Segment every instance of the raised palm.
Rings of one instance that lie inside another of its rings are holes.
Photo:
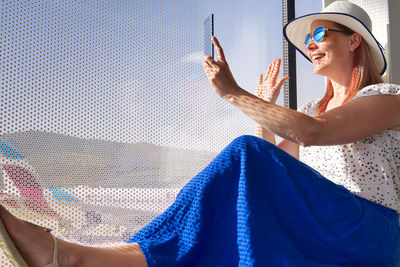
[[[260,74],[258,85],[256,92],[256,96],[262,99],[271,103],[275,103],[279,95],[281,87],[285,81],[289,79],[289,76],[285,76],[278,80],[277,82],[277,78],[279,74],[280,65],[281,63],[281,59],[275,59],[273,63],[269,65],[266,75],[263,78],[263,74]]]

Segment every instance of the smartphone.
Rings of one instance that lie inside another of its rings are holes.
[[[211,14],[205,18],[203,27],[204,31],[204,54],[209,56],[213,58],[214,60],[214,46],[212,42],[211,38],[214,34],[214,14]]]

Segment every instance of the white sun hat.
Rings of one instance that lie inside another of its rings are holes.
[[[305,47],[304,41],[306,36],[310,31],[310,24],[315,20],[329,20],[343,25],[360,34],[367,43],[377,69],[382,74],[385,72],[387,63],[384,54],[383,48],[370,31],[372,31],[372,24],[369,15],[360,7],[347,1],[335,1],[324,9],[319,13],[315,13],[302,16],[291,21],[286,24],[283,29],[283,33],[288,42],[292,43],[296,48],[300,52],[309,60],[308,53]]]

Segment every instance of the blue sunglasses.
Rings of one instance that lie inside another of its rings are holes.
[[[319,27],[315,29],[313,34],[311,38],[311,34],[307,34],[304,41],[306,48],[307,46],[311,40],[312,37],[316,42],[321,42],[324,38],[327,31],[339,32],[349,34],[353,34],[353,32],[343,30],[329,29],[322,26]]]

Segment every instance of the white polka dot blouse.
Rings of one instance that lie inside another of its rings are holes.
[[[353,143],[341,145],[327,146],[314,146],[304,147],[300,146],[300,160],[321,173],[325,177],[337,184],[342,185],[355,194],[371,201],[395,210],[400,214],[400,131],[385,130],[367,138]],[[386,94],[395,95],[400,95],[400,86],[392,84],[376,84],[363,88],[355,97],[355,98]],[[318,100],[307,103],[299,111],[311,116],[315,116]]]

